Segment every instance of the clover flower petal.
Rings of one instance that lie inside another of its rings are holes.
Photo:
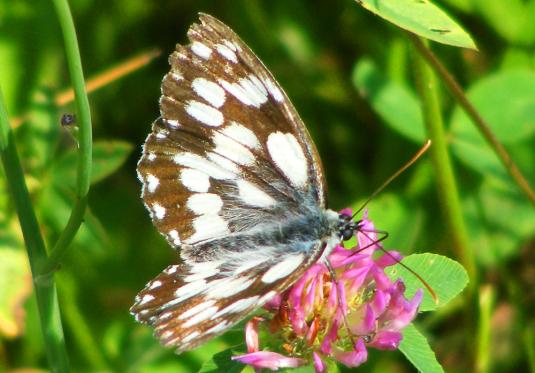
[[[260,351],[237,356],[233,356],[232,359],[250,365],[255,368],[264,368],[273,370],[277,370],[281,368],[296,367],[301,366],[307,364],[306,360],[298,358],[287,357],[281,354],[273,352],[267,351]]]

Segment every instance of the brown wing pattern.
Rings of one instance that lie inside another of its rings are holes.
[[[201,24],[193,24],[188,33],[191,43],[187,47],[179,45],[170,57],[171,71],[163,78],[160,104],[162,117],[154,123],[152,132],[147,139],[138,167],[138,174],[144,185],[143,197],[156,226],[174,247],[180,247],[183,242],[192,245],[205,239],[218,238],[250,228],[250,224],[241,224],[254,216],[264,219],[272,219],[290,211],[298,212],[302,194],[312,194],[320,207],[325,205],[324,184],[321,164],[307,131],[287,97],[261,62],[233,31],[213,17],[201,15]],[[197,234],[194,222],[199,214],[187,206],[192,193],[217,194],[222,200],[206,195],[205,202],[213,205],[212,213],[222,204],[217,213],[198,220],[206,228],[204,234]],[[227,217],[224,223],[215,215]],[[240,208],[239,215],[235,213],[236,206]]]

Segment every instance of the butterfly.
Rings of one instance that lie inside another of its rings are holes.
[[[137,295],[131,312],[139,322],[150,325],[163,345],[175,347],[178,353],[191,349],[224,332],[293,284],[312,264],[324,259],[337,244],[350,238],[358,225],[350,217],[327,208],[326,184],[320,158],[307,129],[287,96],[263,63],[230,28],[212,16],[200,14],[200,23],[192,25],[188,31],[189,45],[179,45],[169,58],[171,69],[162,80],[160,104],[161,116],[155,121],[143,147],[143,154],[138,164],[138,176],[142,183],[142,198],[157,229],[180,254],[181,262],[167,267]]]

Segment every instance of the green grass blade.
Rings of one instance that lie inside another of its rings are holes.
[[[35,281],[38,275],[38,268],[47,259],[44,241],[41,235],[37,219],[33,209],[15,143],[13,133],[10,127],[1,89],[0,92],[0,152],[8,186],[16,207],[27,250],[34,281],[34,287],[36,295],[43,338],[49,364],[53,372],[69,372],[69,365],[61,321],[56,289],[53,277],[43,282]]]

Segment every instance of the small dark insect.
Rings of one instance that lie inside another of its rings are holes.
[[[430,29],[430,31],[441,34],[444,35],[442,34],[447,34],[451,32],[451,30],[443,29]]]
[[[63,127],[68,127],[73,125],[76,124],[76,115],[74,114],[68,113],[61,115],[61,119],[60,122]]]

